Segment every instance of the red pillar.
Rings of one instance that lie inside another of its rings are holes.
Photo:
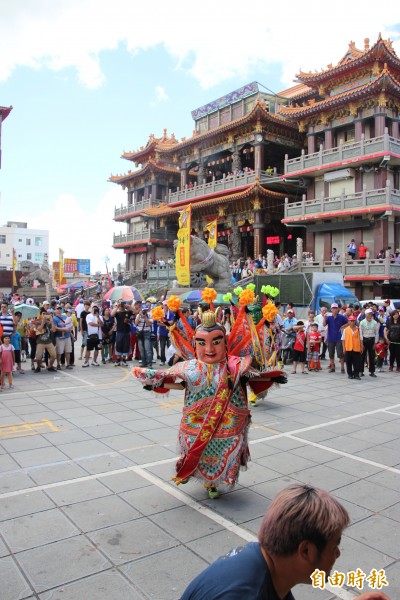
[[[306,242],[305,246],[306,246],[304,250],[307,252],[310,252],[313,256],[315,259],[315,238],[314,233],[309,231],[310,230],[306,230]]]
[[[379,220],[375,222],[374,227],[374,257],[382,250],[386,250],[388,246],[388,219],[384,220]]]
[[[328,261],[331,259],[332,251],[332,236],[331,232],[325,232],[324,235],[324,253],[323,257],[324,261]]]

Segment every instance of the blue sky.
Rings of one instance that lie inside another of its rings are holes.
[[[91,258],[93,270],[104,269],[104,257],[109,256],[111,267],[123,260],[123,253],[111,249],[113,232],[122,229],[112,221],[114,206],[126,203],[126,195],[114,184],[107,182],[109,175],[126,172],[133,164],[119,158],[123,151],[134,150],[145,144],[150,133],[161,136],[165,127],[178,138],[190,136],[194,126],[189,111],[255,79],[275,91],[289,87],[298,69],[318,70],[341,59],[351,39],[362,49],[366,36],[374,43],[379,33],[394,40],[394,46],[400,56],[398,26],[391,25],[391,14],[396,14],[397,2],[389,0],[382,18],[373,10],[360,11],[341,0],[335,3],[336,13],[327,29],[326,12],[320,13],[322,3],[311,0],[304,4],[287,0],[284,14],[271,11],[267,2],[253,1],[251,10],[236,0],[222,6],[208,0],[202,3],[202,10],[180,0],[173,3],[148,5],[130,0],[116,0],[112,3],[95,0],[27,0],[19,3],[0,0],[1,19],[0,28],[0,105],[15,107],[1,129],[3,158],[0,174],[0,203],[1,225],[10,220],[27,221],[30,227],[50,229],[50,259],[56,261],[60,245],[68,258]],[[344,14],[348,15],[348,22],[343,22]]]

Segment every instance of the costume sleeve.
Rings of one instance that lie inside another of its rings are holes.
[[[166,370],[158,370],[136,367],[133,368],[132,373],[133,377],[139,380],[146,389],[152,389],[160,393],[166,393],[170,390],[163,387],[165,383],[174,383],[176,379],[186,379],[183,365],[186,364],[181,362],[176,364],[174,367]]]

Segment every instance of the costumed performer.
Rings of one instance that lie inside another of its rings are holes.
[[[281,370],[261,375],[252,365],[254,359],[263,364],[263,357],[254,324],[246,312],[246,303],[250,298],[245,294],[238,299],[241,307],[228,340],[224,327],[217,324],[212,302],[216,295],[216,291],[205,287],[203,291],[203,300],[210,303],[210,310],[203,311],[201,324],[193,332],[181,311],[179,298],[172,296],[168,301],[168,305],[184,325],[183,329],[176,327],[176,322],[170,329],[172,341],[185,360],[166,370],[134,368],[132,374],[143,384],[144,388],[164,393],[171,389],[185,389],[184,407],[180,425],[178,442],[180,450],[180,457],[177,462],[174,480],[177,485],[186,483],[192,476],[203,482],[210,498],[217,498],[219,494],[217,487],[222,483],[232,488],[238,479],[240,467],[245,468],[249,459],[249,452],[247,435],[251,416],[247,401],[246,382],[254,383],[259,394],[275,383],[286,383],[286,378]],[[153,319],[159,318],[155,308],[152,314]]]

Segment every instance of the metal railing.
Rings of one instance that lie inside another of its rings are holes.
[[[151,239],[155,239],[172,241],[176,238],[176,234],[170,233],[163,230],[146,230],[141,232],[134,232],[123,234],[114,234],[113,239],[113,244],[129,243],[130,242],[144,240],[142,241],[146,242]]]
[[[303,272],[319,272],[342,273],[344,277],[359,276],[378,276],[376,277],[388,276],[395,277],[400,279],[400,263],[395,262],[388,256],[382,259],[374,259],[368,258],[364,259],[331,261],[315,260],[311,262],[302,263],[296,267]]]
[[[316,215],[322,213],[331,213],[336,211],[364,209],[370,207],[382,205],[391,205],[400,207],[400,192],[392,189],[388,181],[387,187],[383,188],[371,190],[365,190],[351,194],[329,197],[323,197],[310,200],[303,199],[302,201],[290,203],[288,199],[285,199],[285,203],[284,218],[299,217],[304,217],[308,215]]]
[[[115,207],[114,214],[114,218],[124,217],[130,214],[143,210],[152,206],[157,206],[162,200],[150,198],[139,202],[135,202],[134,204],[129,204],[124,206],[122,205],[119,207]]]
[[[377,153],[386,152],[390,152],[400,154],[400,140],[390,137],[387,131],[382,135],[375,138],[365,139],[362,133],[362,140],[355,142],[343,143],[334,148],[328,149],[324,149],[322,144],[319,151],[311,154],[306,154],[303,149],[301,156],[291,159],[286,158],[284,169],[285,175],[308,169],[326,166],[333,163],[359,158]]]

